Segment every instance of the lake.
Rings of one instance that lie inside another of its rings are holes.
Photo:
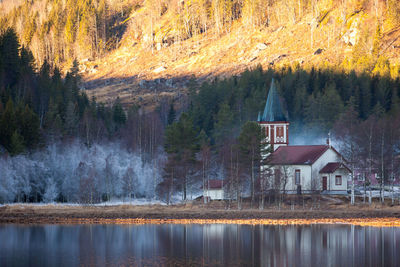
[[[400,266],[400,228],[391,227],[387,228],[363,227],[348,225],[296,225],[290,226],[258,225],[231,225],[219,224],[199,225],[195,224],[189,225],[170,224],[158,225],[146,224],[148,225],[0,225],[0,266],[147,266]]]

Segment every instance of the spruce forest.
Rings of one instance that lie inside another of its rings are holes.
[[[117,199],[126,200],[138,198],[155,199],[168,203],[196,198],[209,179],[224,178],[229,184],[228,195],[239,196],[244,185],[252,183],[251,200],[263,189],[256,182],[260,166],[261,141],[264,137],[256,121],[258,113],[263,110],[273,78],[290,122],[290,143],[295,144],[323,144],[330,132],[337,149],[356,167],[377,169],[382,184],[389,183],[392,176],[400,176],[400,71],[397,59],[386,51],[388,29],[397,29],[400,24],[400,7],[396,1],[347,1],[347,7],[360,12],[344,14],[347,20],[361,12],[373,22],[373,29],[368,32],[359,27],[360,39],[350,47],[350,54],[336,62],[308,62],[304,65],[296,60],[274,64],[257,61],[239,72],[228,72],[223,75],[185,75],[185,86],[165,97],[160,97],[151,105],[120,97],[118,92],[109,99],[96,99],[96,89],[86,90],[81,86],[92,79],[82,69],[80,62],[89,57],[91,62],[107,64],[108,57],[123,48],[136,49],[127,45],[136,38],[148,55],[157,51],[157,43],[165,44],[162,49],[183,49],[176,47],[186,41],[210,35],[219,36],[229,34],[238,23],[254,30],[280,25],[287,17],[294,24],[311,14],[324,24],[324,18],[343,1],[288,0],[248,1],[142,1],[125,2],[57,0],[53,1],[24,1],[7,9],[3,5],[0,29],[0,202],[56,202],[95,203]],[[158,25],[168,20],[167,28]],[[321,9],[324,4],[332,9]]]

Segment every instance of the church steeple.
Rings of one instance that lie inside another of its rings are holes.
[[[277,121],[284,122],[288,120],[284,114],[276,87],[274,79],[272,78],[270,89],[268,93],[267,101],[264,110],[263,114],[259,121],[272,122],[279,122]]]
[[[272,79],[271,84],[263,114],[260,117],[260,112],[257,120],[260,125],[265,131],[266,138],[265,138],[264,142],[267,146],[271,146],[273,151],[277,149],[280,146],[284,145],[284,146],[288,145],[289,141],[289,123],[287,118],[284,113],[276,87],[274,79]]]

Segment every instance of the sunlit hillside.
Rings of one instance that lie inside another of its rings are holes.
[[[286,66],[309,68],[313,66],[325,68],[342,68],[348,70],[365,70],[373,74],[387,74],[397,78],[400,49],[399,4],[394,0],[344,0],[280,0],[256,1],[236,0],[232,1],[200,0],[185,1],[169,0],[129,1],[116,0],[83,2],[78,0],[60,1],[35,1],[22,3],[19,9],[10,6],[10,1],[2,2],[1,9],[3,14],[2,25],[15,25],[25,45],[29,46],[39,63],[47,60],[64,67],[69,66],[74,58],[79,59],[81,75],[85,78],[82,86],[90,96],[96,96],[99,101],[113,102],[118,96],[123,103],[137,103],[147,106],[152,106],[163,98],[179,98],[185,91],[192,76],[198,81],[215,77],[225,77],[239,74],[246,69],[260,65],[265,69],[270,67],[279,68]],[[29,33],[25,25],[32,25]],[[32,8],[26,11],[26,5]]]

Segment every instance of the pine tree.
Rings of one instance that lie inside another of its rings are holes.
[[[220,108],[216,116],[216,118],[214,126],[214,137],[217,143],[221,144],[223,140],[231,135],[231,131],[233,127],[233,122],[234,117],[229,105],[227,103],[223,103]]]
[[[10,98],[7,103],[4,111],[0,119],[0,144],[5,147],[8,151],[11,151],[11,139],[16,130],[16,122],[14,106],[12,99]]]
[[[126,120],[126,115],[124,110],[123,109],[119,98],[117,98],[117,99],[113,106],[113,119],[116,124],[118,129],[121,125],[125,124]]]
[[[172,124],[175,120],[176,118],[176,114],[173,103],[172,104],[171,102],[170,107],[168,114],[167,123],[168,125]]]
[[[23,152],[25,148],[24,145],[24,140],[22,136],[16,131],[15,130],[11,137],[9,150],[11,155],[15,155],[19,154]]]
[[[34,148],[38,143],[40,139],[39,123],[39,119],[37,115],[30,109],[28,105],[26,105],[21,115],[21,123],[19,127],[20,127],[21,135],[24,141],[27,148]]]
[[[79,119],[79,118],[76,112],[74,103],[71,101],[69,101],[67,105],[67,109],[66,110],[64,127],[66,134],[73,137],[76,132],[77,126]]]
[[[183,191],[183,199],[186,200],[187,192],[187,186],[190,173],[194,171],[193,167],[196,160],[195,155],[198,150],[198,144],[197,131],[193,124],[192,119],[185,113],[183,113],[178,122],[175,122],[167,126],[165,134],[165,143],[164,147],[169,156],[171,162],[177,163],[173,169],[176,173],[176,176]]]
[[[0,86],[7,88],[7,87],[11,88],[17,83],[17,79],[19,74],[20,61],[19,56],[19,52],[20,46],[16,32],[12,28],[8,28],[0,37],[0,60],[2,63],[2,68],[1,72],[5,73],[0,77]]]
[[[245,168],[249,168],[251,187],[251,202],[253,206],[255,198],[255,173],[261,159],[261,142],[265,137],[264,132],[258,123],[254,122],[246,122],[243,126],[240,134],[238,138],[240,149],[241,157],[241,161]]]

